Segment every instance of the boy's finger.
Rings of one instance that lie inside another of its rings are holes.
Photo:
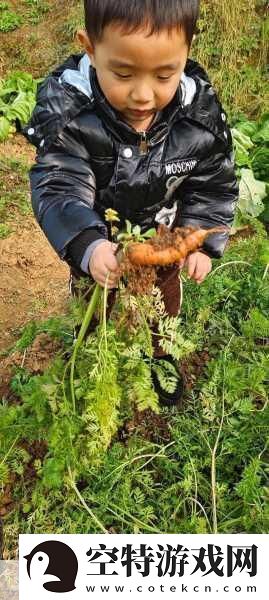
[[[119,265],[116,259],[116,258],[112,257],[114,256],[106,258],[106,261],[104,265],[104,272],[111,271],[109,272],[115,273],[119,273]]]
[[[195,280],[197,284],[201,284],[204,280],[206,276],[206,274],[204,274],[204,275],[196,279]]]
[[[116,281],[117,283],[120,276],[120,273],[118,272],[112,271],[108,268],[102,272],[101,277],[105,282],[107,278],[109,284],[114,284]]]
[[[186,263],[188,271],[188,277],[191,278],[192,278],[195,272],[196,266],[196,258],[194,255],[190,255],[187,260]]]

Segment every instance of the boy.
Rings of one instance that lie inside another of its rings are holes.
[[[88,275],[104,287],[108,273],[112,302],[119,276],[115,250],[117,246],[110,241],[104,215],[107,208],[118,210],[122,228],[126,219],[142,226],[142,232],[163,222],[170,227],[192,225],[208,228],[218,225],[231,225],[238,191],[234,170],[231,135],[227,125],[226,116],[204,71],[197,63],[188,59],[199,11],[199,0],[85,0],[85,29],[77,33],[86,53],[72,56],[43,82],[38,91],[37,104],[30,122],[24,130],[26,137],[38,147],[37,161],[30,173],[33,207],[36,217],[46,236],[60,257],[70,263],[73,279]],[[184,263],[190,277],[200,284],[211,270],[211,257],[222,257],[228,237],[224,233],[210,236],[201,251],[192,253]],[[180,307],[180,265],[160,270],[158,284],[162,291],[167,312],[172,315],[178,314]],[[182,391],[182,383],[178,372],[178,384],[174,394],[164,393],[154,375],[153,380],[161,402],[168,405],[178,402]],[[154,356],[173,362],[156,344]]]

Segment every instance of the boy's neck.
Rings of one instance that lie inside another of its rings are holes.
[[[151,126],[155,121],[157,117],[158,113],[156,113],[143,121],[137,122],[139,123],[125,121],[125,122],[139,133],[143,133],[149,130]]]

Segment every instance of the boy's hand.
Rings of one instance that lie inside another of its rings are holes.
[[[118,262],[115,255],[115,252],[117,248],[117,244],[107,241],[105,241],[97,246],[93,252],[89,262],[89,270],[94,280],[98,283],[105,288],[106,278],[109,272],[109,277],[107,281],[108,285],[108,289],[112,289],[117,287],[120,275]]]
[[[211,258],[202,252],[197,251],[197,252],[192,253],[188,256],[186,260],[180,263],[180,267],[183,268],[183,267],[187,268],[188,277],[194,279],[197,284],[201,284],[212,269],[212,263]]]

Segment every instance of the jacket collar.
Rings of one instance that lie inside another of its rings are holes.
[[[115,110],[107,101],[99,85],[95,70],[91,65],[88,55],[86,54],[74,55],[64,64],[58,81],[63,84],[68,84],[76,88],[77,92],[81,93],[87,96],[92,106],[108,127],[118,141],[124,141],[131,144],[139,143],[141,138],[141,134],[137,132],[122,119],[120,113]],[[149,146],[161,141],[168,133],[173,123],[177,120],[185,116],[185,106],[191,103],[196,92],[196,84],[194,80],[185,73],[183,73],[180,85],[173,99],[167,107],[163,110],[147,132],[147,139]],[[59,69],[52,74],[56,77],[59,73]]]
[[[90,81],[96,112],[106,124],[116,138],[120,141],[123,139],[125,143],[135,144],[140,142],[142,133],[138,132],[123,120],[120,113],[111,106],[106,99],[99,85],[95,69],[90,65]],[[181,90],[179,88],[173,100],[158,116],[146,134],[148,144],[151,145],[161,141],[167,134],[181,107]]]
[[[64,126],[86,108],[98,112],[112,133],[119,142],[134,144],[138,144],[142,136],[121,119],[119,114],[112,108],[106,100],[99,86],[95,72],[92,68],[86,53],[72,55],[59,67],[50,74],[40,85],[37,96],[38,104],[23,132],[28,140],[45,151]],[[147,133],[146,137],[148,146],[152,146],[164,139],[175,122],[185,118],[205,127],[227,145],[227,139],[223,121],[227,119],[220,110],[220,104],[214,90],[211,85],[206,73],[198,63],[189,59],[182,77],[180,85],[171,103],[166,107]]]

